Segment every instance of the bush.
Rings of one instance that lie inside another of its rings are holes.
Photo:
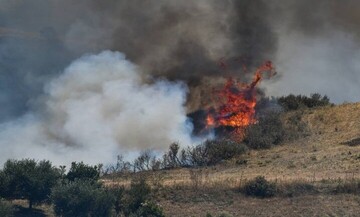
[[[92,217],[101,216],[105,217],[111,215],[112,210],[115,199],[113,195],[99,184],[95,184],[90,180],[81,180],[79,179],[73,182],[68,182],[55,187],[52,192],[51,197],[54,207],[54,211],[56,215],[66,217],[83,217],[94,216]]]
[[[229,140],[208,140],[203,143],[192,148],[188,148],[186,155],[187,155],[188,163],[191,166],[208,166],[215,165],[225,160],[229,160],[233,158],[241,155],[245,153],[247,149],[246,145]]]
[[[120,214],[124,211],[125,207],[123,199],[125,191],[124,187],[120,187],[116,186],[118,187],[113,187],[110,189],[112,194],[114,198],[114,207],[116,214],[116,216],[120,216]]]
[[[137,210],[135,214],[131,214],[130,216],[143,217],[143,216],[150,217],[165,217],[164,213],[163,215],[163,210],[156,204],[152,202],[146,202],[142,203],[141,207]]]
[[[264,149],[269,148],[274,145],[276,145],[280,143],[284,140],[285,136],[285,130],[282,122],[280,118],[280,113],[276,112],[270,112],[258,118],[258,124],[251,125],[246,129],[246,133],[244,141],[249,148],[256,149]]]
[[[0,216],[3,217],[12,217],[13,215],[13,210],[12,205],[8,202],[1,199],[0,200]]]
[[[91,166],[87,165],[82,162],[78,163],[76,162],[72,162],[71,167],[68,173],[67,172],[66,178],[70,181],[75,181],[76,179],[89,180],[96,181],[99,179],[100,173],[100,168],[97,166]]]
[[[339,193],[356,194],[360,194],[360,180],[356,179],[352,179],[347,181],[342,181],[338,183],[334,191],[334,193]]]
[[[278,98],[278,101],[285,111],[297,110],[303,108],[312,108],[324,106],[331,105],[329,98],[325,95],[326,96],[321,96],[320,94],[316,93],[310,95],[310,97],[299,95],[296,96],[292,94]]]
[[[208,155],[207,160],[207,165],[214,165],[224,160],[229,160],[233,158],[241,155],[245,153],[246,151],[246,146],[230,140],[219,140],[221,141],[215,140],[211,140],[213,141],[206,141],[204,144],[207,150]]]
[[[163,159],[163,167],[167,169],[172,169],[180,166],[180,161],[178,156],[180,148],[180,145],[177,143],[172,143],[169,148],[169,150],[168,152],[164,154]]]
[[[36,162],[35,160],[25,159],[23,160],[9,160],[5,163],[3,171],[0,172],[0,196],[10,199],[24,199],[24,198],[29,200],[29,208],[32,208],[33,203],[39,203],[48,200],[51,192],[51,188],[56,184],[59,179],[61,175],[60,170],[52,166],[52,164],[48,161],[44,161]]]
[[[306,194],[313,194],[318,192],[314,185],[305,181],[294,181],[294,182],[282,184],[277,186],[278,192],[278,193],[284,196],[288,197],[292,197],[301,195]]]
[[[143,178],[139,178],[141,179],[132,180],[130,188],[127,192],[124,203],[125,203],[125,215],[127,216],[131,214],[132,213],[136,213],[138,210],[142,205],[144,203],[150,199],[151,188],[150,187]]]
[[[272,183],[266,180],[265,177],[261,176],[259,176],[254,179],[246,183],[242,189],[240,190],[243,192],[248,196],[253,196],[262,198],[271,197],[275,195],[277,189],[275,183]]]

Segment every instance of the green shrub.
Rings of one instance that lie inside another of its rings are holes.
[[[285,136],[285,130],[282,122],[280,118],[280,113],[276,112],[269,112],[258,118],[258,123],[250,126],[246,129],[246,133],[244,141],[249,148],[256,149],[264,149],[269,148],[280,143],[284,140]]]
[[[129,215],[132,213],[136,213],[138,210],[142,205],[144,203],[150,199],[151,188],[150,187],[146,182],[146,180],[142,178],[138,179],[136,179],[132,180],[130,188],[127,192],[126,192],[124,204],[125,202],[125,215]]]
[[[292,94],[278,98],[278,103],[282,106],[285,111],[297,110],[303,108],[312,108],[324,106],[331,105],[329,98],[325,95],[326,96],[321,96],[320,94],[316,93],[310,95],[310,97],[299,95],[296,96]]]
[[[71,182],[67,182],[57,186],[52,190],[51,198],[53,202],[54,207],[54,211],[56,215],[66,217],[92,217],[103,216],[101,217],[111,216],[114,203],[115,200],[113,194],[108,191],[99,184],[95,184],[90,180],[82,180],[78,179],[78,180]]]
[[[8,160],[4,165],[4,169],[0,173],[0,196],[10,199],[29,199],[29,208],[32,208],[33,203],[38,203],[43,202],[48,200],[51,192],[51,188],[57,183],[61,175],[60,170],[52,166],[52,164],[48,161],[42,161],[38,162],[34,160],[26,159],[22,160]]]
[[[259,176],[254,179],[246,183],[241,190],[243,192],[248,196],[253,196],[262,198],[271,197],[275,195],[277,189],[275,183],[272,183],[266,180],[265,177],[261,176]]]
[[[205,145],[208,154],[207,165],[214,165],[224,160],[229,160],[233,158],[241,155],[245,153],[247,149],[245,145],[229,140],[209,140],[211,141],[206,141],[204,145]]]
[[[76,162],[72,162],[71,167],[69,171],[66,176],[66,177],[69,181],[73,181],[77,179],[89,180],[96,181],[99,179],[100,174],[100,170],[98,166],[91,166],[87,165],[82,162],[78,163]]]
[[[12,217],[13,215],[13,209],[12,205],[8,202],[1,199],[0,200],[0,216],[3,217]]]
[[[163,209],[162,211],[161,207],[156,204],[152,202],[146,202],[142,203],[141,207],[137,210],[135,214],[131,214],[130,216],[142,217],[146,216],[147,217],[165,217],[164,213],[163,215]]]
[[[120,216],[121,213],[125,210],[124,197],[125,191],[124,187],[112,187],[110,190],[113,195],[114,199],[114,207],[116,214],[116,216]]]

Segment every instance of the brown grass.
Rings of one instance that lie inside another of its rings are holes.
[[[267,150],[252,150],[240,160],[246,160],[246,164],[237,165],[235,160],[213,167],[198,169],[180,169],[165,171],[153,176],[151,172],[136,174],[149,177],[151,183],[154,176],[161,176],[161,186],[168,191],[160,193],[159,200],[168,216],[205,216],[207,212],[214,216],[218,216],[224,211],[233,216],[356,216],[360,211],[360,195],[348,194],[331,194],[340,181],[360,179],[360,146],[348,146],[343,143],[360,137],[360,103],[326,107],[310,110],[297,111],[288,114],[288,118],[301,112],[301,119],[307,126],[309,131],[307,136]],[[259,175],[264,176],[269,180],[277,182],[284,189],[292,187],[292,192],[270,199],[263,200],[245,197],[234,190],[247,181]],[[119,177],[103,181],[109,185],[115,184],[128,185],[132,177]],[[294,197],[281,197],[285,195]],[[314,188],[306,185],[311,184]]]
[[[252,150],[240,159],[235,159],[213,167],[197,169],[182,169],[154,172],[144,172],[133,175],[129,174],[124,176],[108,178],[102,180],[107,186],[120,185],[128,186],[134,176],[146,177],[148,181],[154,188],[154,197],[164,209],[166,216],[205,216],[209,214],[216,216],[223,214],[227,216],[357,216],[360,211],[360,196],[357,192],[360,187],[359,183],[360,177],[360,145],[352,146],[344,145],[345,142],[360,138],[360,103],[356,103],[310,110],[297,111],[289,114],[285,119],[300,113],[301,119],[308,127],[309,135],[288,143],[274,147],[268,150]],[[264,176],[278,185],[278,193],[274,198],[266,199],[260,199],[244,196],[238,190],[243,184],[257,176]],[[38,216],[54,216],[51,206],[44,205],[36,207]],[[26,201],[14,201],[13,203],[19,207],[27,207]],[[235,162],[247,162],[240,164]]]

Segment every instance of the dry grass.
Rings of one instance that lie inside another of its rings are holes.
[[[345,142],[360,138],[360,103],[300,111],[289,113],[287,118],[300,112],[302,121],[307,124],[309,131],[309,136],[266,150],[252,150],[240,159],[235,159],[213,167],[197,169],[182,169],[154,172],[146,172],[118,177],[103,179],[104,183],[109,186],[116,185],[128,186],[134,176],[145,176],[151,185],[155,188],[154,197],[162,206],[167,216],[205,216],[209,214],[216,216],[223,214],[230,216],[357,216],[360,211],[360,195],[356,193],[359,189],[356,184],[360,178],[360,145],[352,146],[344,145]],[[244,196],[237,190],[247,181],[259,175],[277,184],[279,191],[276,197],[268,199],[258,199]],[[20,208],[28,205],[23,201],[13,201],[19,208],[18,216],[54,216],[51,207],[46,205],[35,207],[37,211],[36,215],[31,215]]]
[[[33,209],[31,210],[28,209],[28,201],[26,200],[14,200],[10,202],[14,205],[14,216],[17,217],[55,217],[55,215],[54,213],[51,205],[44,204],[40,205],[34,205]]]
[[[204,216],[208,213],[214,216],[218,216],[223,213],[227,213],[230,216],[357,216],[360,212],[360,208],[359,204],[360,200],[360,196],[352,195],[307,195],[290,198],[285,198],[277,197],[269,199],[260,199],[245,197],[239,194],[232,193],[234,194],[228,194],[226,198],[219,198],[217,202],[202,200],[195,200],[190,197],[188,202],[175,202],[172,200],[164,200],[161,203],[167,216]]]
[[[247,164],[236,164],[236,160],[227,162],[220,166],[198,169],[181,169],[165,171],[155,175],[151,172],[138,174],[142,176],[147,176],[151,183],[161,179],[160,184],[166,190],[160,191],[159,200],[168,216],[204,216],[208,213],[216,217],[225,211],[232,216],[356,216],[360,211],[360,195],[348,194],[335,194],[331,193],[341,183],[351,180],[360,179],[360,146],[348,146],[343,143],[360,137],[360,103],[326,107],[310,110],[297,111],[289,114],[287,118],[300,112],[302,121],[308,126],[309,136],[304,137],[268,150],[252,150],[240,160]],[[269,180],[277,182],[282,189],[294,188],[275,198],[263,200],[245,197],[234,190],[247,181],[259,175],[264,176]],[[127,185],[132,177],[118,178],[103,181],[108,185],[115,184]]]

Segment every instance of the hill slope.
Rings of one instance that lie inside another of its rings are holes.
[[[308,135],[291,142],[265,150],[252,150],[240,159],[224,163],[215,167],[196,169],[182,169],[154,172],[146,172],[137,175],[147,176],[149,181],[155,185],[161,183],[165,188],[158,194],[157,199],[164,209],[166,216],[205,216],[208,212],[217,217],[222,213],[226,213],[230,216],[356,216],[360,211],[360,194],[335,194],[331,193],[337,184],[360,178],[360,103],[355,103],[297,111],[286,114],[284,121],[296,117],[307,125]],[[235,190],[248,180],[260,175],[269,180],[275,181],[280,185],[299,182],[311,184],[318,187],[316,193],[304,193],[294,197],[277,197],[269,199],[259,199],[246,197]],[[108,183],[128,183],[131,177],[122,177],[104,181]]]

